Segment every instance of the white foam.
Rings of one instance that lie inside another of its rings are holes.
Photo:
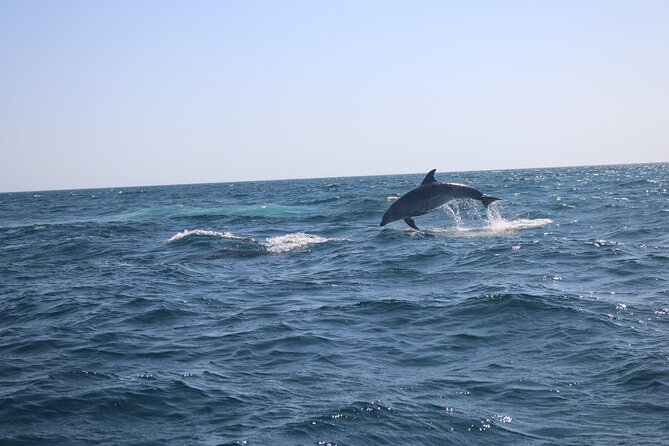
[[[491,237],[498,236],[514,232],[520,230],[545,226],[551,224],[553,220],[547,219],[520,219],[514,220],[495,221],[484,227],[475,227],[457,226],[453,228],[437,228],[431,229],[426,232],[445,233],[468,237]]]
[[[487,214],[488,220],[487,225],[487,229],[494,232],[507,232],[522,229],[526,229],[540,227],[553,223],[551,219],[546,218],[538,219],[527,219],[507,220],[501,216],[500,209],[496,206],[491,206],[487,208]]]
[[[170,238],[167,242],[172,242],[191,236],[206,236],[223,238],[227,239],[242,240],[246,240],[246,238],[237,236],[230,232],[223,232],[206,230],[198,229],[193,230],[185,230],[176,234]]]
[[[505,232],[523,229],[527,229],[545,226],[554,222],[550,219],[524,219],[510,220],[500,219],[502,220],[489,221],[488,230],[496,232]]]
[[[319,244],[334,240],[306,233],[292,233],[281,236],[267,238],[264,244],[268,252],[275,253],[282,253],[314,244]]]
[[[435,228],[429,232],[437,232],[476,237],[485,236],[498,236],[519,230],[535,228],[544,226],[554,223],[551,219],[546,218],[536,219],[524,219],[508,220],[502,217],[499,210],[496,206],[491,206],[487,208],[487,221],[485,221],[485,226],[479,227],[468,227],[461,216],[458,208],[455,209],[447,207],[453,214],[456,224],[456,228]]]
[[[260,242],[267,252],[272,253],[282,253],[305,247],[311,245],[325,243],[336,239],[327,238],[301,232],[299,233],[291,233],[280,236],[272,237],[268,237],[264,242]],[[192,230],[185,230],[176,234],[166,241],[170,243],[189,237],[195,236],[214,237],[232,240],[244,240],[257,243],[253,238],[243,237],[238,236],[230,232],[215,231],[198,229]]]

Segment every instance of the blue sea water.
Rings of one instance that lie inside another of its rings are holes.
[[[669,444],[669,164],[637,165],[436,174],[438,180],[465,183],[502,200],[485,209],[480,202],[460,200],[414,220],[422,230],[414,231],[401,221],[379,228],[381,216],[394,199],[419,184],[425,174],[0,194],[0,444],[286,445]]]

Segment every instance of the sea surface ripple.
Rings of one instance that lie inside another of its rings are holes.
[[[381,216],[394,199],[419,184],[425,174],[0,194],[0,444],[137,444],[266,445],[515,444],[519,445],[666,444],[669,410],[669,164],[439,173],[438,180],[465,183],[502,200],[485,209],[479,202],[457,201],[415,220],[423,230],[414,232],[401,221],[379,228]]]

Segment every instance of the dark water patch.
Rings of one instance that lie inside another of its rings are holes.
[[[161,305],[157,308],[153,308],[138,314],[134,315],[123,321],[123,323],[132,326],[143,326],[158,325],[162,326],[167,325],[173,325],[176,323],[183,323],[184,319],[188,319],[197,316],[199,313],[188,311],[182,308]]]
[[[207,260],[213,260],[230,258],[235,259],[251,258],[259,256],[267,253],[264,249],[260,248],[244,249],[238,246],[234,248],[230,248],[218,250],[213,254],[203,257]]]

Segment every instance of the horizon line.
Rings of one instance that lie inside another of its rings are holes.
[[[348,175],[287,178],[260,179],[221,181],[209,181],[186,183],[167,183],[135,185],[83,187],[79,188],[49,189],[22,190],[6,191],[0,191],[0,194],[56,192],[100,190],[108,189],[112,190],[117,189],[146,188],[162,187],[225,184],[260,182],[273,182],[347,178],[360,178],[385,176],[418,175],[422,172],[406,172],[404,173],[370,174],[366,175]],[[595,164],[552,166],[491,169],[436,170],[437,172],[444,173],[479,172],[497,172],[523,170],[539,170],[596,167],[604,167],[646,165],[667,164],[669,161],[655,161],[651,162],[635,162],[627,163]]]

